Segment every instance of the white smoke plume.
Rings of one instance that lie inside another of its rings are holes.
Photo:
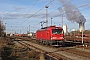
[[[61,3],[64,4],[64,9],[66,14],[66,18],[70,21],[77,22],[78,23],[82,22],[85,23],[86,21],[86,20],[77,7],[70,2],[70,0],[60,0]]]

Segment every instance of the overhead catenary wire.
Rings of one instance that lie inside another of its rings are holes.
[[[86,8],[79,10],[81,11],[86,9],[90,7],[86,7]],[[80,6],[77,8],[81,8],[85,6]],[[86,3],[85,5],[87,5]],[[63,14],[65,14],[64,12]],[[69,12],[69,11],[68,10],[68,12]]]
[[[37,13],[40,12],[42,9],[45,8],[45,6],[37,11],[36,13],[35,13],[27,19],[29,19],[35,15],[36,15]],[[23,21],[21,24],[23,24],[27,20]],[[55,10],[49,13],[50,14],[57,10]],[[64,5],[60,6],[63,7]],[[80,6],[80,7],[83,7],[83,6]],[[31,9],[28,12],[30,12]],[[62,13],[65,14],[65,13]],[[58,16],[55,16],[58,17]],[[57,8],[57,9],[59,9]],[[34,5],[33,6],[34,6]],[[85,6],[85,5],[84,6]],[[33,7],[32,7],[33,8]]]
[[[44,8],[44,7],[38,11],[30,17],[30,18],[36,14],[37,13]],[[68,3],[72,1],[74,0],[72,0],[68,2],[61,6],[62,7]],[[88,4],[86,4],[84,5],[77,8],[79,8],[84,6]],[[55,10],[49,13],[50,14],[55,11]],[[65,14],[65,13],[66,12],[62,13]],[[60,13],[59,17],[61,15]],[[58,17],[57,15],[56,17]],[[68,10],[68,12],[69,12],[69,11]],[[54,16],[54,18],[55,18],[55,17]],[[40,19],[40,18],[39,17],[39,19]],[[25,22],[25,21],[24,20],[24,22]]]
[[[90,2],[88,3],[78,7],[79,8],[89,5],[90,5]],[[60,7],[58,7],[60,8],[69,3],[73,1],[74,0],[70,0],[72,1],[67,2],[63,5]],[[58,9],[58,8],[56,9],[53,11],[48,14],[50,15],[51,14]],[[62,15],[61,13],[60,15],[56,16],[54,16],[54,18]],[[65,14],[67,12],[62,13]],[[87,8],[89,8],[88,6]],[[68,12],[69,12],[69,11],[68,10]]]
[[[35,13],[28,18],[29,19],[35,15],[40,11],[45,8],[45,6],[47,6],[53,2],[55,0],[50,1],[49,3],[40,9]],[[26,20],[25,20],[21,23],[20,24],[20,25],[24,23]],[[62,8],[65,4],[61,6]],[[69,2],[74,1],[72,0]],[[66,4],[69,3],[68,1]],[[51,14],[53,11],[50,13]]]
[[[48,4],[44,6],[44,7],[39,10],[34,14],[29,18],[31,18],[32,17],[40,11],[44,8],[45,8],[45,6],[47,6],[53,2],[55,0],[53,0]],[[67,3],[61,6],[62,7],[68,3],[69,3],[68,1]],[[26,20],[22,22],[23,24]],[[73,0],[70,1],[70,2],[73,1]],[[53,11],[50,13],[51,14]],[[55,10],[54,9],[54,11],[55,11]],[[39,17],[39,19],[40,19],[40,18]]]
[[[35,15],[44,8],[45,8],[46,5],[40,9],[28,18],[29,19]],[[72,0],[68,2],[61,6],[62,7],[68,3],[72,1],[74,0]],[[49,15],[58,9],[59,8],[56,9],[53,11],[49,13]],[[26,20],[24,20],[24,21],[20,23],[20,25],[24,23]],[[47,5],[51,4],[54,0],[51,1],[51,2],[47,4]],[[38,0],[37,0],[33,6],[32,7],[36,4],[37,1],[38,3]],[[81,7],[85,6],[84,4],[83,6],[79,6]],[[28,11],[29,12],[31,9]],[[65,14],[64,12],[63,14]],[[58,17],[57,15],[56,17]],[[86,3],[86,5],[87,5],[87,4]]]
[[[45,6],[47,6],[53,2],[55,0],[50,1],[48,4],[47,4],[36,12],[27,19],[29,19],[35,15],[40,11],[45,8]],[[20,24],[20,25],[24,23],[26,20],[25,20],[21,23]]]
[[[37,3],[39,0],[36,0],[29,10],[27,11],[29,12],[25,12],[27,13],[22,17],[21,20],[25,18],[27,16],[25,15],[28,14],[30,12]],[[17,25],[19,25],[20,27],[19,22]],[[18,27],[19,26],[17,26],[17,27]]]
[[[66,3],[60,7],[59,8],[60,8],[69,3],[73,1],[74,0],[72,0]],[[57,10],[58,8],[56,8],[56,9],[49,13],[50,14]]]
[[[89,4],[88,2],[87,4],[77,7],[78,8],[84,7],[84,6]],[[62,15],[61,13],[60,15],[56,16],[54,16],[54,18]],[[69,11],[62,13],[64,14],[68,12],[71,12]],[[88,7],[84,9],[90,8]],[[62,8],[64,6],[63,4]],[[55,11],[54,9],[53,13]],[[52,13],[52,12],[51,11],[51,13]],[[49,14],[50,14],[50,13],[49,12]]]
[[[39,0],[35,0],[37,1],[34,3],[26,14],[28,14],[36,4]],[[26,15],[21,19],[21,20],[26,17]]]
[[[39,0],[36,0],[36,1],[27,13],[29,13]]]
[[[50,15],[51,14],[59,8],[56,8],[56,9],[52,11],[49,13],[47,14]],[[74,0],[72,0],[68,2],[61,6],[62,7],[68,3],[72,1]],[[39,19],[40,19],[40,18],[39,17]]]
[[[74,1],[72,0],[68,2],[67,1],[64,5],[60,6],[62,7],[72,1]],[[58,9],[58,8],[48,14],[49,15],[50,15],[55,11]],[[39,17],[38,19],[40,19]]]

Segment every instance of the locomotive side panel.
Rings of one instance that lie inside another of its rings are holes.
[[[48,40],[63,40],[64,39],[64,35],[63,30],[61,27],[50,27],[47,29],[42,29],[37,31],[36,33],[36,37],[37,39]]]
[[[49,30],[40,30],[42,31],[37,31],[36,34],[36,38],[42,40],[50,40],[50,35],[51,35]]]

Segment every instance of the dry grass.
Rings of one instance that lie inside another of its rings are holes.
[[[45,60],[44,54],[43,54],[39,52],[33,51],[35,50],[30,50],[24,51],[23,53],[21,52],[15,52],[15,50],[19,50],[26,49],[25,47],[19,47],[15,45],[12,45],[11,49],[12,47],[12,52],[10,56],[10,57],[17,56],[21,58],[26,58],[24,57],[29,58],[33,58],[39,60]],[[9,41],[10,42],[8,38],[8,40],[0,39],[0,51],[3,50],[3,47],[11,47],[9,46],[8,45]],[[25,52],[25,55],[23,55],[24,52]]]
[[[37,56],[37,52],[33,50],[31,50],[30,52],[29,50],[28,57],[31,58],[35,58]]]
[[[38,60],[45,60],[45,57],[43,53],[40,54],[40,59]]]
[[[7,46],[7,41],[1,38],[0,39],[0,52],[4,46]]]

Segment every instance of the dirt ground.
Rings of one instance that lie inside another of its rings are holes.
[[[37,52],[29,48],[24,48],[15,46],[15,45],[12,41],[11,42],[9,38],[0,38],[0,60],[45,60],[45,58],[44,54],[43,54],[39,52]]]

